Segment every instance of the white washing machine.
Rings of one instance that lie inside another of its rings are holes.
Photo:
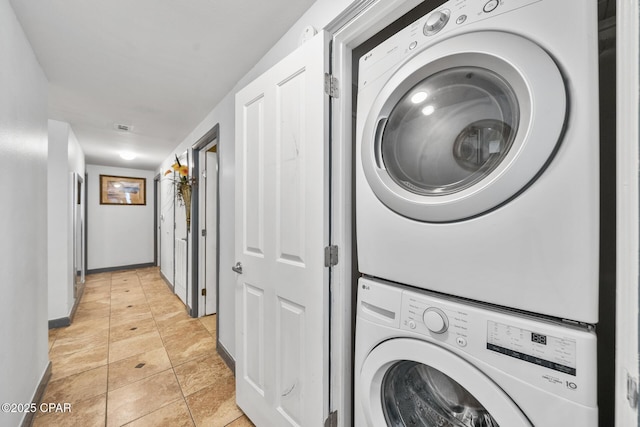
[[[456,299],[367,279],[360,279],[357,311],[354,388],[355,392],[354,407],[355,427],[399,426],[484,427],[596,427],[598,423],[596,376],[596,336],[591,330],[489,308],[478,303],[464,303]]]
[[[580,0],[451,0],[374,48],[359,60],[356,146],[356,221],[359,269],[362,273],[425,289],[580,322],[598,322],[599,166],[597,29],[596,2]]]

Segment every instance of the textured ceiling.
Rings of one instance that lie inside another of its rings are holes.
[[[49,81],[49,117],[70,123],[85,153],[87,163],[154,170],[271,47],[310,6],[314,0],[187,0],[10,0]],[[124,161],[118,155],[123,149],[139,155],[134,161]],[[132,132],[123,132],[114,128],[115,123],[132,126]]]

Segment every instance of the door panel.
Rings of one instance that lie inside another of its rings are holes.
[[[277,382],[278,410],[294,424],[300,424],[302,412],[302,399],[299,381],[304,375],[304,362],[306,358],[304,339],[305,309],[301,306],[285,299],[280,299],[279,304],[277,334],[276,341],[279,345],[276,357],[278,361]]]
[[[237,276],[236,325],[237,359],[236,386],[237,403],[256,425],[321,426],[328,412],[328,271],[324,266],[324,248],[328,243],[328,144],[325,138],[328,99],[324,93],[327,37],[324,32],[301,47],[236,94],[236,164],[238,168],[236,187],[236,213],[243,221],[238,221],[236,231],[236,255],[243,272]]]
[[[279,260],[297,263],[304,267],[303,253],[305,246],[305,231],[306,227],[305,214],[305,171],[304,167],[305,155],[305,136],[303,126],[305,122],[305,109],[300,107],[306,104],[305,81],[306,75],[303,70],[277,86],[276,95],[277,114],[276,121],[276,149],[277,153],[276,164],[277,234],[277,239],[276,243]]]
[[[260,394],[264,395],[264,368],[263,364],[264,356],[264,291],[246,283],[244,285],[244,306],[242,311],[245,317],[243,323],[245,341],[241,343],[242,347],[247,349],[242,355],[242,369],[245,373],[246,379]]]
[[[254,254],[263,255],[264,229],[264,110],[264,97],[261,93],[257,99],[244,107],[244,127],[243,132],[245,136],[244,140],[246,157],[245,158],[244,178],[245,186],[242,193],[245,195],[243,217],[245,224],[245,252]]]

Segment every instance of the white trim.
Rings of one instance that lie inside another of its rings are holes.
[[[629,427],[638,425],[637,410],[630,407],[626,397],[627,374],[638,380],[638,324],[639,224],[640,218],[638,210],[639,198],[638,131],[640,112],[638,107],[640,87],[638,79],[640,74],[638,63],[640,57],[639,42],[639,17],[640,11],[637,0],[619,0],[617,4],[617,192],[617,278],[616,353],[616,407],[615,422],[617,427]]]

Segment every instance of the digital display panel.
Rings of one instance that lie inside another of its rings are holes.
[[[536,333],[532,333],[531,336],[531,341],[539,344],[546,345],[547,343],[547,337],[544,335],[543,335]]]
[[[488,321],[487,326],[487,349],[517,359],[570,375],[576,376],[576,344],[575,340],[550,336],[509,325]]]

